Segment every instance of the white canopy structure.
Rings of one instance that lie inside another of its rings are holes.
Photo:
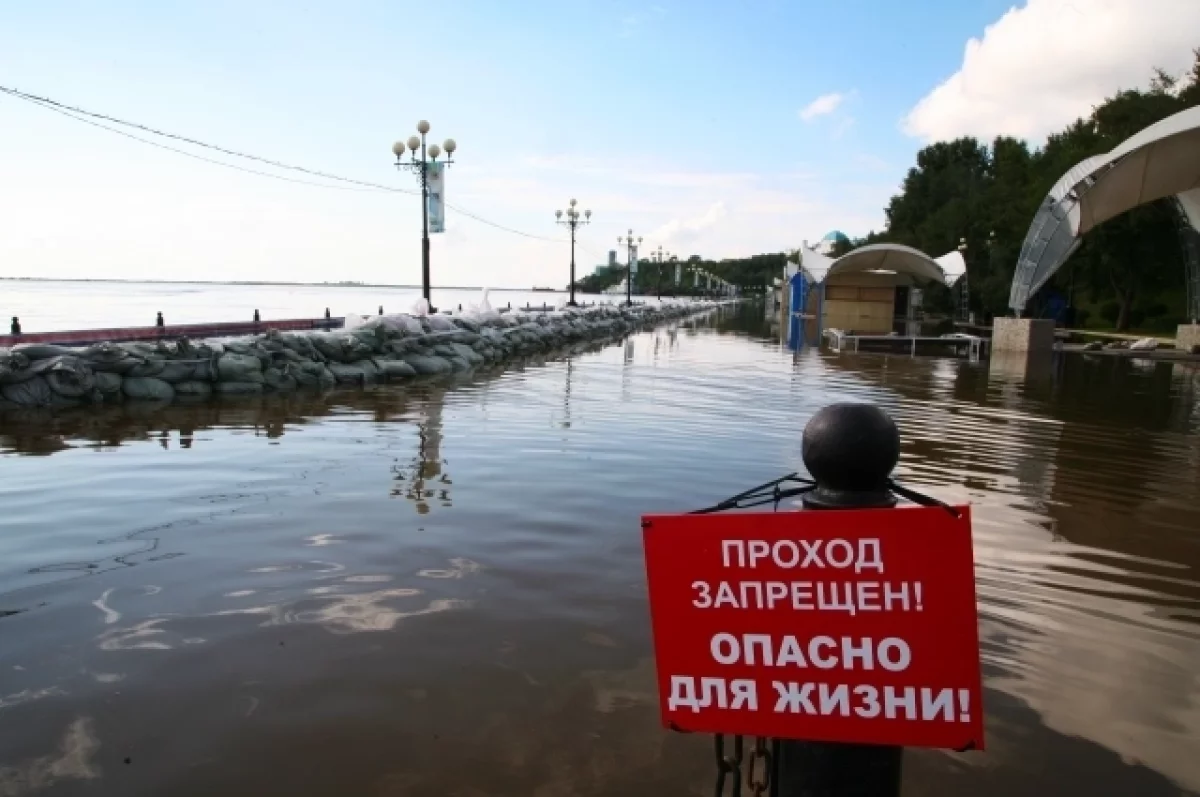
[[[888,272],[903,273],[952,286],[966,274],[965,260],[960,252],[953,251],[936,259],[914,248],[892,243],[883,243],[860,247],[835,260],[806,247],[800,249],[800,266],[810,283],[823,284],[831,276],[856,272]]]
[[[1108,153],[1087,158],[1064,174],[1045,197],[1027,234],[1014,275],[1009,304],[1019,315],[1031,297],[1069,258],[1089,230],[1140,205],[1173,196],[1181,218],[1188,275],[1188,309],[1193,318],[1200,314],[1200,171],[1200,107],[1192,107],[1171,116],[1139,132]]]

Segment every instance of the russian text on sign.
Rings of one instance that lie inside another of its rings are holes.
[[[816,669],[855,669],[872,670],[878,665],[881,669],[892,672],[901,672],[908,668],[912,660],[910,647],[902,638],[890,637],[877,641],[867,637],[854,638],[846,636],[837,639],[822,635],[811,637],[804,646],[795,635],[784,635],[778,645],[773,645],[771,636],[766,634],[744,634],[740,637],[727,631],[712,635],[710,642],[710,654],[716,663],[727,666],[740,664],[780,667],[786,666],[807,667],[809,661]]]
[[[668,700],[669,709],[687,708],[695,712],[712,706],[734,710],[756,711],[758,706],[755,680],[749,679],[736,679],[728,680],[717,677],[709,677],[679,676],[671,676],[671,690]]]
[[[859,581],[755,581],[717,582],[716,589],[707,581],[692,581],[693,596],[691,604],[697,608],[769,609],[788,608],[798,611],[840,611],[853,615],[859,612],[895,611],[923,611],[922,586],[919,582]]]
[[[958,716],[954,714],[955,691],[966,692],[949,688],[907,687],[860,685],[852,687],[846,684],[832,685],[823,683],[771,681],[777,697],[773,710],[777,713],[807,714],[817,716],[850,716],[851,710],[855,715],[868,719],[882,716],[887,718],[926,721],[969,722],[969,714],[965,712]]]
[[[764,540],[724,540],[721,544],[723,565],[727,568],[756,568],[761,561],[766,560],[778,567],[785,569],[801,567],[844,569],[852,565],[858,574],[870,569],[880,573],[884,571],[881,555],[880,541],[876,539],[859,539],[852,543],[846,539],[819,540],[779,540],[772,544]],[[824,559],[820,554],[824,545]]]

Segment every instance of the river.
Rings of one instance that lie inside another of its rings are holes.
[[[784,351],[763,326],[761,308],[751,305],[706,321],[642,333],[597,352],[429,384],[153,409],[131,405],[43,416],[0,416],[0,795],[65,795],[710,795],[714,769],[709,738],[671,733],[659,728],[638,519],[643,512],[690,510],[801,467],[801,430],[817,408],[843,399],[878,403],[896,418],[903,436],[899,480],[944,500],[972,503],[989,750],[981,754],[910,750],[905,757],[904,795],[1177,795],[1200,793],[1200,372],[1183,364],[1070,355],[1032,377],[962,360]]]
[[[421,287],[389,287],[346,285],[232,285],[216,283],[187,283],[75,282],[51,280],[0,280],[0,334],[8,334],[11,317],[19,317],[24,334],[69,329],[99,329],[127,326],[154,326],[157,312],[162,311],[166,325],[251,320],[256,309],[263,320],[322,317],[327,308],[335,318],[351,313],[374,315],[381,308],[388,313],[410,312],[421,295]],[[565,291],[488,290],[488,301],[494,308],[555,305],[568,300]],[[482,299],[483,289],[431,289],[431,303],[439,310],[466,308]],[[619,302],[623,297],[578,294],[577,302]],[[655,302],[654,297],[642,297],[639,301]]]

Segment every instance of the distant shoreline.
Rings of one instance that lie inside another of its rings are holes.
[[[255,281],[220,281],[96,278],[56,278],[34,277],[0,277],[1,282],[54,282],[144,284],[189,285],[273,286],[280,287],[370,288],[399,289],[419,289],[421,285],[399,285],[347,282],[334,283]],[[548,289],[488,287],[488,291],[507,292],[544,292]],[[436,290],[484,290],[484,286],[437,286]],[[554,293],[566,293],[566,290],[550,289]]]

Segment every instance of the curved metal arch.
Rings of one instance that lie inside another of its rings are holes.
[[[1193,324],[1200,322],[1200,189],[1193,190],[1174,197],[1174,205],[1179,217],[1179,229],[1182,255],[1185,262],[1187,314]]]
[[[1137,206],[1170,196],[1182,195],[1200,187],[1200,107],[1193,107],[1175,114],[1139,132],[1106,154],[1090,157],[1068,170],[1055,184],[1039,206],[1022,246],[1010,291],[1009,306],[1020,315],[1032,294],[1042,287],[1070,257],[1080,245],[1082,235],[1096,226]],[[1189,265],[1189,305],[1193,314],[1198,295],[1193,301],[1193,268]],[[1182,230],[1186,261],[1190,236]],[[1198,225],[1194,219],[1184,227],[1194,231]]]

